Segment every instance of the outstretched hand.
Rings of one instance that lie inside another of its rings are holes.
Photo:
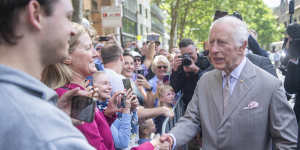
[[[157,135],[150,141],[153,146],[154,146],[154,150],[171,150],[171,147],[169,142],[167,141],[161,141],[160,138],[162,138],[158,135]]]

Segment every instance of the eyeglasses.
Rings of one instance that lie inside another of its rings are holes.
[[[167,69],[169,67],[167,66],[157,66],[158,69],[163,69],[161,68]]]

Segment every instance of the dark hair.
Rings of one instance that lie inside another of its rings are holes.
[[[15,45],[16,44],[18,39],[22,37],[22,35],[16,35],[15,30],[17,23],[18,25],[20,10],[24,9],[25,7],[31,0],[1,0],[0,3],[0,44],[7,43],[11,45]],[[37,0],[44,9],[46,15],[49,16],[52,14],[52,4],[58,0]]]
[[[118,59],[123,53],[123,49],[119,46],[115,44],[112,44],[104,46],[100,52],[101,52],[101,56],[103,61],[103,64],[108,64],[106,63],[112,62],[116,60],[118,60]]]
[[[179,48],[181,48],[186,47],[190,45],[194,45],[194,43],[191,39],[187,38],[183,39],[179,42]]]
[[[292,38],[294,39],[299,38],[300,38],[300,24],[294,23],[289,25],[288,26],[286,30],[287,34]]]

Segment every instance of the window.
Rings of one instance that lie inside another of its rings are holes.
[[[132,20],[129,19],[125,17],[123,17],[123,24],[122,31],[129,34],[136,35],[137,35],[137,23],[132,21]]]
[[[140,35],[143,35],[144,33],[143,28],[144,30],[142,23],[140,26]]]
[[[142,4],[139,4],[139,11],[141,15],[142,13]]]
[[[148,16],[148,9],[145,9],[145,17],[147,20]]]

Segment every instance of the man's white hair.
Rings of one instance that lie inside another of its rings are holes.
[[[237,46],[242,46],[245,41],[248,41],[249,34],[247,24],[239,19],[235,17],[231,16],[226,16],[221,18],[220,18],[214,21],[210,27],[210,32],[214,25],[221,23],[224,23],[232,25],[232,36]]]

